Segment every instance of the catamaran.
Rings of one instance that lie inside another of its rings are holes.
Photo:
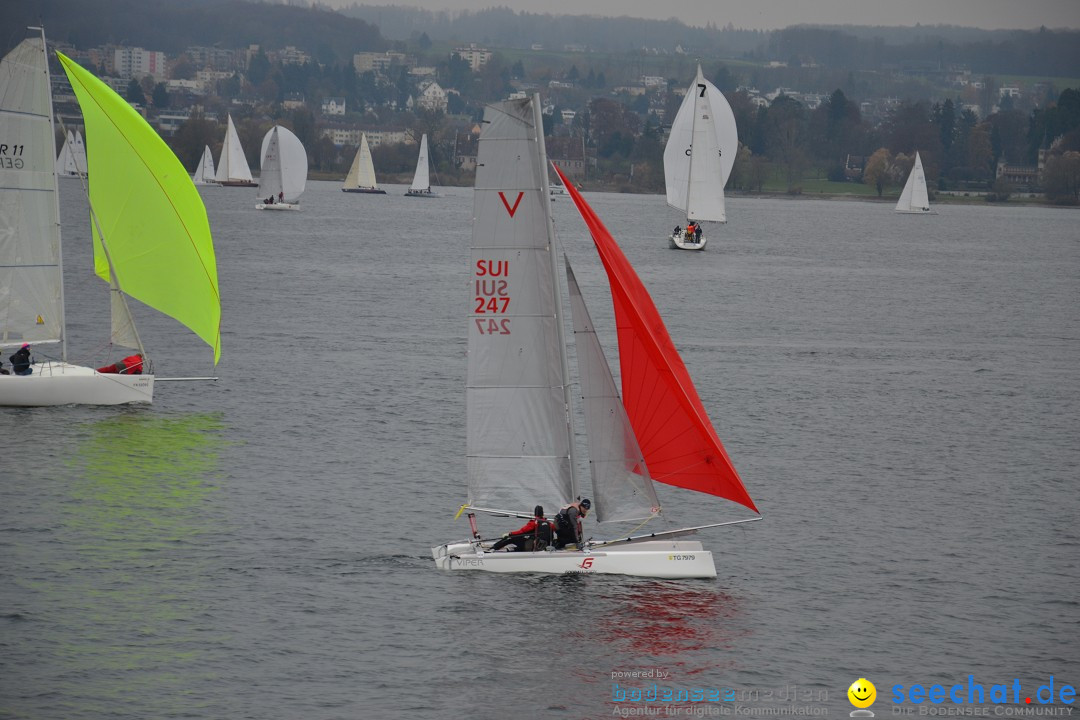
[[[366,134],[362,133],[360,143],[352,164],[342,187],[342,192],[374,194],[386,194],[385,190],[378,188],[370,148],[366,138]]]
[[[672,126],[664,154],[667,205],[683,211],[686,221],[675,228],[670,237],[669,247],[690,250],[704,250],[708,238],[704,235],[689,237],[686,232],[687,225],[692,221],[700,228],[700,221],[727,222],[724,187],[731,172],[738,150],[738,136],[733,111],[721,92],[705,78],[699,64],[694,82],[687,91]]]
[[[919,153],[916,151],[914,164],[895,208],[895,212],[909,214],[926,214],[931,212],[929,202],[924,170]]]
[[[213,157],[210,147],[206,145],[200,163],[193,176],[193,182],[197,185],[216,185],[217,183]]]
[[[227,127],[215,179],[219,185],[229,187],[256,187],[244,152],[230,114],[227,117]]]
[[[306,152],[300,140],[287,128],[275,125],[265,135],[262,143],[259,194],[260,199],[256,205],[256,209],[273,210],[300,210],[299,200],[305,189],[308,165]]]
[[[29,344],[40,356],[41,346],[60,345],[60,358],[33,362],[29,376],[0,375],[0,406],[38,406],[72,404],[151,403],[155,382],[153,364],[137,333],[127,304],[132,297],[186,325],[213,348],[215,365],[220,356],[220,307],[215,257],[205,208],[186,170],[160,137],[124,99],[63,54],[57,53],[81,107],[90,146],[87,187],[96,274],[111,286],[112,328],[108,345],[137,350],[142,355],[141,374],[108,373],[68,362],[57,180],[53,156],[55,135],[44,30],[40,38],[26,39],[0,61],[0,128],[19,156],[20,163],[0,163],[0,225],[10,230],[0,249],[0,348]]]
[[[417,164],[411,186],[406,192],[406,196],[415,197],[438,197],[438,194],[433,192],[430,185],[427,135],[423,134],[421,140]]]
[[[539,96],[495,104],[486,109],[478,153],[471,246],[466,399],[468,499],[458,514],[467,511],[472,536],[431,548],[438,569],[549,573],[601,573],[673,578],[717,576],[712,554],[698,541],[684,538],[702,529],[760,520],[756,517],[702,526],[618,536],[572,549],[500,552],[477,530],[477,513],[531,519],[534,504],[553,511],[580,497],[569,363],[564,335],[558,244],[554,230]],[[623,388],[621,399],[568,259],[566,269],[593,486],[592,504],[599,522],[650,522],[662,516],[653,480],[729,500],[758,512],[705,413],[704,407],[649,295],[615,241],[573,185],[555,169],[590,230],[609,280],[618,332]]]

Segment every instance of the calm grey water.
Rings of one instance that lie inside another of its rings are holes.
[[[707,253],[670,252],[663,237],[679,218],[657,197],[589,194],[654,296],[722,439],[766,520],[702,537],[717,556],[716,581],[443,574],[434,569],[429,546],[468,534],[453,514],[464,498],[464,338],[471,189],[449,189],[436,200],[346,195],[333,183],[313,182],[299,214],[254,211],[255,190],[204,188],[216,243],[223,300],[223,355],[217,383],[159,384],[153,407],[0,410],[0,718],[602,718],[627,707],[612,701],[615,674],[658,668],[665,686],[759,692],[757,706],[792,686],[814,694],[813,708],[846,718],[846,687],[861,676],[876,683],[880,718],[894,684],[1022,681],[1026,693],[1045,682],[1080,684],[1080,532],[1077,528],[1080,409],[1080,236],[1076,212],[1032,208],[942,207],[935,217],[898,216],[889,205],[847,202],[730,199],[728,225],[712,229]],[[90,275],[85,210],[70,180],[63,183],[71,358],[104,363],[105,291]],[[209,350],[171,321],[143,312],[139,324],[162,377],[210,373]],[[606,343],[615,340],[600,268],[571,203],[555,203],[558,226]],[[746,516],[732,505],[658,488],[672,518],[694,524]],[[511,526],[488,518],[482,527],[499,533]],[[704,714],[735,703],[695,705]]]

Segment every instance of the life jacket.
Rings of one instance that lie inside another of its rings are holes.
[[[553,543],[555,533],[553,523],[545,518],[539,518],[535,529],[534,550],[543,550]]]
[[[133,375],[142,374],[143,366],[143,358],[137,355],[132,355],[122,359],[123,369],[119,371],[123,374],[131,374]]]

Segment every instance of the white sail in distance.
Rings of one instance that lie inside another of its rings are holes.
[[[729,104],[717,88],[704,77],[699,66],[695,80],[688,90],[673,123],[664,154],[664,161],[667,201],[670,206],[682,210],[688,219],[721,222],[726,222],[726,209],[723,190],[732,169],[738,149],[738,138],[734,115]]]

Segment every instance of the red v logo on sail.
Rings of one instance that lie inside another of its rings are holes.
[[[499,191],[498,195],[511,218],[514,216],[523,196],[524,192],[520,190],[512,207],[510,205],[502,191]]]

